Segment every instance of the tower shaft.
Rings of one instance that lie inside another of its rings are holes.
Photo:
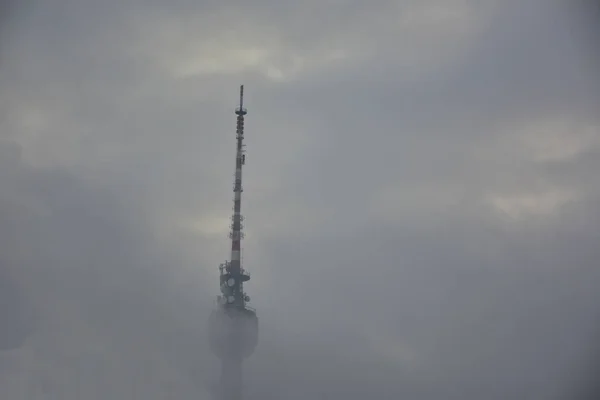
[[[241,214],[242,186],[242,168],[245,163],[244,138],[244,118],[247,112],[243,105],[243,86],[241,86],[239,107],[235,109],[236,119],[236,150],[233,215],[230,234],[231,242],[231,259],[220,265],[220,287],[222,295],[218,297],[219,305],[211,314],[210,325],[210,340],[213,351],[221,360],[221,375],[218,391],[218,400],[242,400],[242,361],[253,353],[258,341],[258,319],[254,310],[246,305],[250,298],[243,292],[243,283],[251,280],[249,275],[241,266],[241,241],[243,237],[243,218]]]
[[[221,367],[221,376],[219,384],[219,392],[220,400],[242,400],[242,385],[243,381],[242,376],[242,359],[223,359]]]

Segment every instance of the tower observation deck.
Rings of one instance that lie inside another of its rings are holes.
[[[209,338],[212,351],[221,361],[221,375],[217,392],[217,400],[242,400],[242,361],[253,353],[258,341],[258,320],[255,310],[248,306],[250,299],[243,289],[243,283],[250,281],[250,274],[241,266],[241,241],[243,237],[243,223],[244,219],[241,214],[242,184],[242,168],[245,164],[244,121],[247,111],[243,103],[243,84],[240,88],[240,95],[239,106],[234,110],[237,116],[236,133],[237,142],[235,164],[235,178],[233,187],[234,201],[231,229],[229,236],[231,240],[231,258],[219,266],[220,275],[219,280],[221,295],[217,296],[217,306],[210,315],[209,326],[210,331]]]

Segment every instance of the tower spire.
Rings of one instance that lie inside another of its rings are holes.
[[[234,111],[237,116],[236,133],[237,145],[236,150],[234,190],[234,203],[230,237],[232,241],[231,250],[230,272],[233,278],[226,283],[232,283],[233,294],[228,297],[228,303],[243,308],[249,299],[243,292],[243,282],[249,281],[250,277],[243,270],[241,264],[241,241],[244,237],[243,230],[243,222],[244,218],[241,213],[241,205],[243,188],[242,185],[242,168],[245,163],[244,138],[244,118],[247,112],[243,105],[243,84],[240,87],[240,106]]]
[[[243,217],[241,213],[242,187],[242,168],[245,164],[244,125],[244,118],[247,113],[243,103],[243,84],[240,88],[240,96],[239,107],[235,108],[236,120],[236,140],[235,176],[233,188],[234,200],[231,228],[229,236],[231,240],[231,259],[219,266],[220,274],[220,288],[222,295],[218,296],[218,307],[211,313],[210,322],[210,340],[213,351],[221,360],[221,378],[218,390],[218,400],[242,400],[242,360],[252,354],[257,344],[258,338],[258,320],[255,310],[247,306],[250,299],[243,290],[243,284],[251,279],[249,275],[242,267],[241,260],[241,241],[244,237],[243,230]]]

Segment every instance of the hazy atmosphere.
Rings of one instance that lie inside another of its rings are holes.
[[[572,400],[589,393],[598,358],[600,282],[600,81],[594,8],[558,0],[374,0],[234,1],[51,0],[15,2],[2,10],[0,34],[0,269],[2,294],[10,287],[21,294],[20,319],[29,321],[34,330],[19,349],[0,352],[0,398],[8,400],[101,399],[210,399],[209,388],[219,376],[220,364],[208,348],[206,322],[218,289],[218,265],[228,258],[235,148],[235,114],[240,83],[246,85],[246,158],[242,212],[246,218],[243,263],[253,276],[246,289],[261,321],[256,353],[244,363],[247,400],[378,400],[496,400],[517,399]]]

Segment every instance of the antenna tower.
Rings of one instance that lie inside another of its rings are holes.
[[[247,305],[250,299],[243,289],[243,284],[250,280],[250,274],[241,266],[241,241],[243,237],[243,218],[241,214],[242,184],[242,168],[245,164],[244,125],[244,118],[247,112],[243,104],[243,84],[240,88],[239,106],[234,110],[237,116],[236,135],[237,143],[236,150],[234,191],[234,202],[231,229],[229,236],[231,240],[231,258],[219,266],[220,276],[219,280],[221,295],[217,296],[217,307],[212,311],[209,322],[211,347],[215,355],[221,359],[221,376],[216,397],[220,400],[242,400],[242,361],[253,353],[258,341],[258,320],[255,310]]]

